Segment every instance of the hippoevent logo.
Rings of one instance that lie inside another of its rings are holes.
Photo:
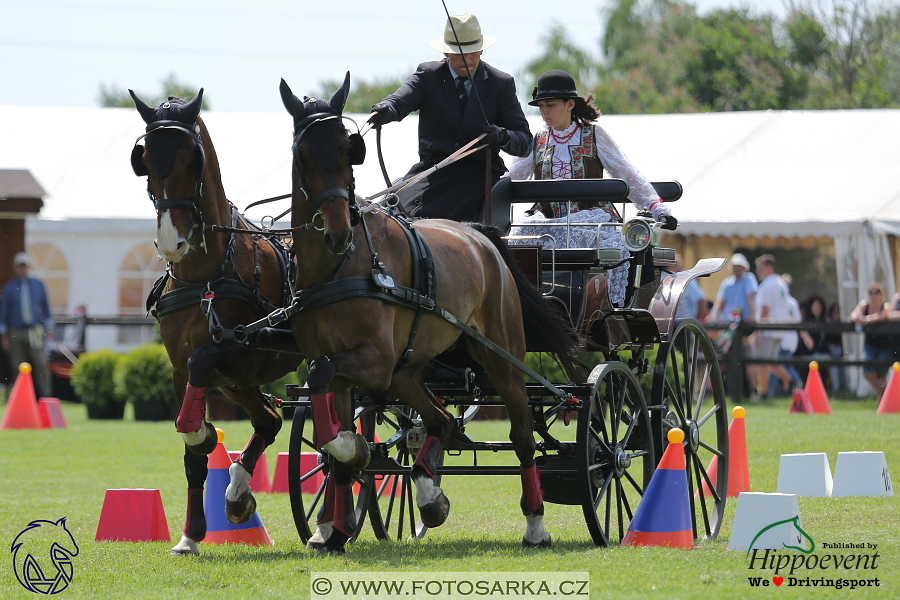
[[[799,517],[794,517],[765,526],[754,538],[747,553],[750,570],[771,571],[764,576],[758,575],[747,577],[751,587],[767,587],[771,585],[779,587],[783,584],[787,587],[833,587],[837,589],[877,586],[882,585],[877,577],[861,577],[857,575],[874,575],[873,571],[878,568],[877,544],[867,543],[821,543],[821,550],[865,550],[866,552],[816,554],[815,540],[799,526]],[[782,544],[783,549],[752,549],[755,542],[766,532],[780,526],[793,528],[789,535],[789,540],[796,540],[797,545]],[[848,571],[856,571],[856,577],[844,577]],[[839,570],[841,577],[830,576]],[[799,553],[784,552],[792,550]]]
[[[31,522],[14,540],[10,550],[13,556],[14,571],[20,584],[33,593],[46,594],[56,594],[67,588],[73,577],[73,558],[78,555],[79,549],[73,537],[66,527],[66,518],[62,518],[57,521],[37,520]]]

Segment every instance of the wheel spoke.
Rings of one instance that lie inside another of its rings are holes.
[[[725,454],[716,448],[715,448],[700,440],[699,445],[708,450],[717,456],[721,457]]]
[[[640,496],[643,497],[644,491],[641,486],[637,483],[628,471],[625,471],[624,474],[626,478],[631,484]]]
[[[695,465],[698,469],[698,479],[702,476],[706,489],[712,497],[713,502],[719,502],[721,499],[713,483],[710,479],[700,460],[699,456],[694,455]],[[700,489],[701,496],[704,494],[703,487],[701,484]]]
[[[330,478],[330,473],[325,475],[323,481],[310,504],[310,510],[305,514],[307,522],[311,519],[314,512],[321,498],[327,487],[329,476]]]
[[[694,415],[699,415],[701,411],[703,402],[705,398],[707,388],[712,367],[707,361],[702,380],[694,410]]]
[[[618,440],[618,427],[624,412],[624,403],[627,387],[624,380],[619,379],[618,384],[617,397],[614,405],[615,409],[615,418],[610,420],[614,421],[612,424],[613,444]]]
[[[309,478],[323,470],[325,465],[323,464],[317,464],[317,466],[313,469],[298,479],[301,484],[308,480]]]
[[[680,395],[680,390],[676,391],[667,377],[665,381],[665,386],[668,393],[668,397],[671,398],[671,405],[674,409],[680,420],[683,424],[687,420],[682,406],[677,399]]]
[[[627,446],[629,440],[635,429],[636,422],[633,418],[629,420],[628,427],[626,431],[621,440],[623,448]]]
[[[671,353],[673,370],[673,374],[675,381],[675,398],[673,398],[673,404],[679,405],[681,409],[679,412],[682,420],[686,420],[683,411],[684,404],[683,389],[681,385],[680,372],[678,361],[677,352],[674,344],[671,349]]]
[[[623,510],[624,492],[620,479],[616,478],[617,509],[617,517],[619,532],[619,540],[621,541],[625,535],[622,508]]]
[[[699,494],[699,502],[704,521],[705,535],[708,536],[711,530],[706,503],[706,499],[701,481],[701,474],[702,470],[699,463],[699,460],[695,454],[691,454],[694,469],[695,477]]]
[[[700,427],[714,414],[719,410],[720,406],[719,404],[714,404],[710,409],[701,419],[697,421],[697,426]]]
[[[690,347],[688,354],[683,361],[685,372],[685,407],[688,419],[692,419],[697,413],[692,411],[693,407],[690,401],[694,393],[696,371],[699,342],[699,337],[691,333],[689,336],[691,340]]]
[[[612,450],[608,442],[601,438],[593,427],[589,427],[589,437],[595,441],[603,447],[604,451],[611,454]]]
[[[697,539],[697,534],[696,511],[694,499],[694,493],[693,476],[691,468],[691,454],[689,451],[685,456],[685,470],[687,481],[687,486],[692,524],[693,538]]]

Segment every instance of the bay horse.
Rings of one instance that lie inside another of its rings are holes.
[[[283,421],[258,387],[296,370],[303,359],[299,352],[262,350],[227,339],[234,326],[253,321],[284,305],[291,295],[288,275],[290,259],[280,242],[257,235],[205,233],[212,226],[251,229],[225,195],[215,148],[200,114],[203,89],[189,103],[173,96],[154,110],[129,90],[147,129],[132,151],[131,162],[136,176],[148,178],[148,193],[157,211],[157,236],[155,242],[160,256],[168,262],[167,273],[157,284],[147,303],[159,321],[161,336],[173,366],[173,386],[176,397],[184,398],[175,424],[185,443],[184,465],[188,484],[187,513],[182,537],[171,554],[198,554],[198,544],[207,535],[203,504],[203,487],[207,476],[208,456],[217,446],[216,430],[205,418],[205,389],[218,386],[229,399],[248,411],[255,432],[241,454],[229,469],[230,481],[226,491],[226,516],[234,523],[247,523],[257,508],[248,483],[257,462],[266,447],[273,443]]]
[[[434,357],[457,344],[464,344],[472,358],[485,368],[509,413],[511,440],[520,464],[523,494],[521,503],[526,522],[523,546],[550,546],[552,537],[543,528],[543,498],[534,458],[535,444],[523,373],[494,351],[461,335],[461,328],[450,323],[453,317],[522,362],[528,345],[536,341],[572,368],[574,337],[550,305],[515,266],[497,229],[436,219],[415,221],[411,228],[371,206],[361,208],[355,197],[352,166],[363,161],[366,148],[360,134],[348,135],[341,116],[349,91],[349,73],[330,101],[296,97],[283,79],[280,85],[281,99],[294,121],[292,189],[292,227],[298,264],[295,299],[290,321],[294,336],[311,369],[307,380],[318,447],[328,450],[333,466],[318,527],[309,545],[320,553],[342,552],[355,530],[351,491],[352,470],[365,468],[369,459],[368,447],[354,429],[351,391],[354,387],[397,397],[420,414],[428,434],[410,472],[416,484],[416,501],[423,524],[432,528],[443,524],[449,513],[449,501],[433,480],[438,460],[457,423],[427,388],[421,374]],[[391,300],[399,295],[421,301],[403,304]],[[420,291],[412,289],[415,280],[426,282]],[[452,316],[436,316],[441,309]]]

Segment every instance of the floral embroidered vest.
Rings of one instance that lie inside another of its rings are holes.
[[[594,128],[592,124],[581,124],[580,144],[569,146],[571,165],[572,179],[598,179],[603,177],[603,166],[598,156],[594,136]],[[552,168],[555,146],[550,146],[550,127],[545,127],[535,135],[533,156],[534,162],[534,180],[552,179]],[[601,208],[612,215],[616,220],[621,220],[615,208],[610,202],[583,201],[572,205],[572,212],[589,209]],[[566,215],[566,202],[550,202],[541,204],[540,208],[546,218],[558,218]]]

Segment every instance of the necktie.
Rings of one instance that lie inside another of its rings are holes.
[[[463,114],[464,114],[468,98],[468,94],[466,89],[465,84],[468,78],[464,77],[457,77],[457,90],[460,107]]]

